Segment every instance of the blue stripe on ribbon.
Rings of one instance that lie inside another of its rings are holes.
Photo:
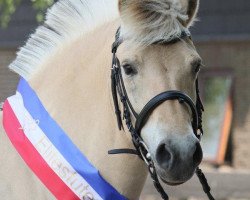
[[[21,79],[18,86],[17,90],[21,93],[24,102],[24,106],[35,120],[39,120],[39,126],[54,145],[64,157],[71,165],[89,184],[104,200],[125,200],[127,199],[117,192],[115,188],[114,188],[102,178],[98,171],[87,159],[80,151],[71,140],[64,132],[60,127],[50,116],[33,90],[25,80]]]

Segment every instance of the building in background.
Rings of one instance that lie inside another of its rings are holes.
[[[248,23],[250,20],[250,0],[208,0],[201,0],[201,8],[198,16],[199,20],[191,30],[194,42],[206,66],[201,74],[201,92],[207,109],[205,129],[209,132],[205,134],[209,141],[204,145],[207,150],[206,155],[207,160],[216,164],[223,164],[224,160],[236,169],[250,169],[250,91],[250,27]],[[15,58],[15,53],[19,47],[23,45],[28,38],[29,34],[33,32],[37,26],[35,19],[35,13],[28,0],[24,0],[22,4],[15,14],[7,30],[0,29],[0,102],[15,92],[15,88],[19,77],[7,69],[8,64]]]
[[[18,76],[15,74],[9,71],[7,67],[10,63],[15,57],[17,49],[26,43],[25,42],[30,34],[30,33],[34,32],[38,24],[35,19],[36,18],[36,14],[34,10],[31,5],[30,0],[24,0],[20,7],[18,8],[11,21],[7,29],[0,29],[0,102],[4,101],[8,96],[12,95],[15,91],[18,80]]]
[[[248,23],[250,19],[250,1],[246,0],[240,0],[236,1],[232,0],[208,0],[210,1],[201,0],[201,6],[199,14],[199,20],[192,29],[194,40],[200,54],[203,59],[206,66],[205,75],[208,71],[207,75],[212,74],[215,78],[216,76],[231,77],[231,95],[233,118],[231,129],[231,138],[232,143],[231,148],[228,152],[229,160],[231,159],[232,165],[236,168],[246,168],[250,169],[250,152],[249,148],[250,142],[250,63],[250,27]],[[214,88],[209,95],[212,96],[217,95],[215,88]],[[220,127],[222,133],[223,132],[222,128],[226,129],[227,124],[224,126]],[[225,101],[225,106],[228,106],[228,100]],[[226,115],[231,114],[221,110]],[[228,119],[224,119],[224,123],[227,123]],[[224,89],[229,89],[227,84]],[[230,150],[232,155],[230,156]]]

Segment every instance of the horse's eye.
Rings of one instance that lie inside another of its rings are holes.
[[[122,65],[122,66],[126,75],[133,75],[137,74],[137,72],[136,68],[129,64],[126,64]]]

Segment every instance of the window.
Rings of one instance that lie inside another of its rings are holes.
[[[211,162],[215,164],[222,164],[224,161],[227,148],[228,141],[231,127],[233,110],[232,105],[232,90],[233,80],[231,71],[213,69],[213,70],[202,72],[200,78],[200,83],[201,97],[202,97],[205,109],[205,113],[203,115],[203,121],[204,135],[202,139],[202,144],[204,155],[204,160]]]

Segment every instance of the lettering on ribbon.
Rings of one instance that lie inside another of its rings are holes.
[[[80,196],[86,199],[85,197],[87,197],[92,200],[94,200],[94,196],[89,189],[89,185],[85,184],[84,185],[80,179],[79,181],[79,176],[77,176],[77,172],[70,169],[63,163],[58,155],[58,152],[54,151],[53,145],[52,144],[49,139],[45,136],[39,140],[35,146],[38,151],[46,161],[51,167],[65,183],[67,183],[73,190],[75,192]]]

